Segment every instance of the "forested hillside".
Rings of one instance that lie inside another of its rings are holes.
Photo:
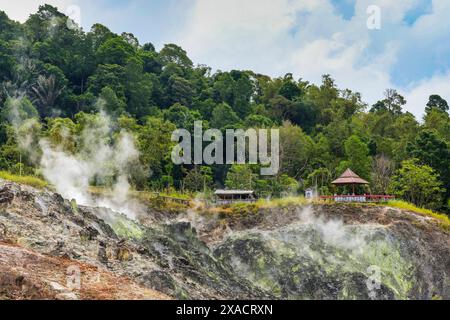
[[[84,134],[86,128],[102,128],[102,122],[109,121],[108,130],[100,130],[93,135],[107,144],[113,144],[125,131],[134,139],[138,155],[135,162],[127,163],[126,174],[135,188],[159,190],[169,188],[193,192],[216,187],[253,188],[262,196],[278,196],[287,193],[301,193],[306,187],[317,186],[321,194],[334,193],[329,183],[349,167],[371,183],[370,192],[378,194],[392,193],[419,206],[449,212],[450,182],[450,121],[448,103],[436,92],[424,103],[425,119],[416,119],[410,112],[404,112],[405,98],[391,88],[380,94],[380,99],[375,105],[367,105],[359,93],[338,87],[331,75],[324,75],[320,85],[310,83],[305,79],[296,79],[290,74],[274,78],[247,70],[213,71],[206,65],[194,65],[185,51],[175,44],[167,44],[159,51],[150,43],[141,44],[131,33],[115,34],[105,26],[96,23],[88,32],[73,27],[66,16],[53,7],[44,5],[23,24],[10,20],[5,13],[0,12],[0,97],[1,118],[0,139],[0,169],[16,174],[41,175],[41,156],[47,146],[38,140],[44,138],[53,150],[88,157],[99,150],[85,151],[94,144]],[[203,128],[280,128],[280,173],[274,177],[259,176],[259,165],[176,166],[170,158],[172,148],[171,133],[176,128],[192,129],[195,120],[204,120]],[[114,169],[103,175],[94,174],[89,182],[93,185],[108,186],[122,173]]]

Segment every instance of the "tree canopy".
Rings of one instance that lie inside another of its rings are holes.
[[[404,109],[407,100],[394,89],[387,89],[370,108],[358,92],[339,87],[331,75],[324,75],[321,82],[315,84],[302,79],[295,79],[292,73],[274,78],[248,70],[213,71],[206,65],[195,65],[185,50],[176,44],[167,44],[159,50],[151,43],[140,44],[138,39],[130,33],[115,34],[105,26],[96,23],[89,31],[68,27],[67,17],[53,6],[44,5],[23,24],[9,20],[5,12],[0,12],[0,169],[14,171],[20,167],[26,172],[39,174],[38,165],[26,159],[17,139],[18,128],[33,118],[34,124],[27,127],[69,152],[77,152],[83,142],[76,137],[87,123],[95,123],[96,115],[106,114],[112,123],[108,133],[99,137],[109,143],[118,137],[123,129],[131,134],[140,153],[139,160],[145,172],[133,182],[136,188],[176,188],[200,191],[207,187],[253,188],[262,195],[280,195],[287,192],[302,192],[306,187],[317,185],[322,193],[330,193],[330,182],[349,167],[370,183],[372,192],[386,192],[390,189],[400,196],[417,204],[445,211],[450,195],[450,123],[448,102],[436,92],[429,96],[429,101],[421,101],[426,112],[422,123]],[[280,172],[274,177],[259,176],[258,165],[213,165],[209,166],[175,165],[170,159],[172,131],[179,127],[193,131],[193,121],[204,120],[204,126],[221,130],[232,128],[280,128]]]

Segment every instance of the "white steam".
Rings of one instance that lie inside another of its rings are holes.
[[[130,218],[135,219],[136,215],[142,208],[137,201],[131,199],[128,167],[138,161],[139,153],[136,148],[133,137],[125,131],[121,131],[115,142],[110,143],[111,123],[109,117],[103,113],[99,113],[102,121],[94,126],[88,126],[82,132],[80,138],[82,148],[75,154],[70,153],[57,146],[53,147],[47,139],[41,139],[39,144],[42,151],[42,156],[40,162],[41,169],[44,176],[64,198],[75,199],[78,204],[84,205],[105,207],[125,214]],[[94,197],[88,188],[93,180],[109,183],[112,187],[111,193],[107,196]],[[115,177],[115,181],[109,181],[111,177]]]
[[[40,137],[40,125],[38,119],[31,117],[22,110],[23,96],[17,95],[9,98],[6,106],[8,119],[14,130],[19,150],[28,156],[29,160],[38,165],[43,176],[63,197],[70,200],[74,199],[77,203],[83,205],[103,207],[126,214],[129,218],[134,219],[139,212],[143,212],[144,208],[138,201],[130,197],[131,186],[129,182],[130,170],[139,163],[139,153],[135,145],[134,137],[129,133],[123,130],[118,133],[116,137],[112,140],[113,126],[112,121],[106,113],[100,112],[91,123],[85,124],[83,129],[79,135],[75,135],[63,126],[59,132],[63,143],[56,145],[47,138]],[[107,195],[93,196],[89,189],[93,181],[111,187],[111,191]],[[75,139],[79,144],[76,152],[65,150],[62,145],[69,139]],[[101,109],[103,101],[98,104]]]
[[[361,251],[366,246],[365,234],[354,232],[355,231],[352,225],[347,225],[340,219],[326,219],[322,216],[314,215],[311,205],[301,209],[299,209],[299,219],[298,224],[309,227],[316,231],[324,242],[329,245],[357,252]]]

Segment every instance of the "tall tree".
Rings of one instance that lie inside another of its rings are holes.
[[[429,100],[425,107],[426,113],[428,113],[434,108],[435,108],[441,111],[446,112],[450,109],[449,108],[447,101],[442,98],[441,96],[434,94],[429,97]]]
[[[361,140],[358,136],[352,135],[346,140],[344,145],[345,147],[346,160],[341,162],[339,166],[339,171],[343,173],[346,168],[350,168],[354,171],[360,176],[365,179],[370,179],[371,163],[372,161],[369,155],[369,149],[366,143]]]
[[[406,102],[405,98],[401,95],[394,89],[387,89],[384,93],[385,99],[379,101],[372,107],[371,112],[387,111],[391,113],[391,114],[398,115],[402,113],[402,108],[406,103]]]
[[[394,177],[390,186],[390,191],[406,200],[419,206],[424,206],[433,209],[438,209],[442,207],[441,196],[443,191],[441,182],[437,173],[430,167],[426,165],[420,165],[417,160],[412,159],[402,162],[402,166]]]

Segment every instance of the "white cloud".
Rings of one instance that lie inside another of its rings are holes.
[[[70,6],[75,1],[65,0],[44,0],[46,1],[38,0],[19,0],[15,1],[9,0],[0,0],[0,10],[5,11],[9,17],[9,18],[17,21],[22,22],[26,21],[31,13],[36,13],[40,5],[47,4],[57,7],[60,11],[64,12],[68,6]]]
[[[412,85],[405,89],[401,89],[401,93],[404,94],[407,99],[407,109],[414,114],[421,116],[428,100],[429,96],[433,94],[437,94],[449,102],[450,102],[450,70],[446,74],[438,74],[428,79],[424,79],[417,83],[412,84]]]
[[[147,41],[157,38],[158,43],[173,42],[181,44],[195,62],[208,64],[215,69],[248,69],[274,76],[281,76],[288,72],[309,81],[319,82],[322,74],[330,73],[339,86],[361,92],[367,102],[372,103],[381,98],[385,88],[396,88],[405,95],[408,102],[407,109],[420,118],[429,94],[437,93],[450,99],[449,89],[450,51],[450,20],[446,16],[450,9],[450,0],[433,0],[433,9],[431,13],[422,16],[412,25],[403,24],[404,15],[424,0],[356,0],[355,16],[348,20],[344,19],[328,0],[192,0],[192,6],[184,14],[187,20],[177,22],[168,17],[158,22],[158,30],[153,27],[147,29],[144,21],[136,18],[148,4],[137,0],[114,6],[106,1],[68,0],[23,0],[19,1],[0,0],[0,9],[6,11],[11,18],[23,21],[44,2],[57,6],[63,12],[70,4],[78,4],[82,10],[82,22],[85,28],[95,22],[103,23],[116,32],[127,31],[140,35]],[[368,16],[366,10],[372,4],[380,6],[382,30],[367,30],[366,23]],[[409,66],[428,68],[426,74],[407,77]],[[396,85],[398,77],[410,82]],[[178,34],[164,31],[179,28]]]
[[[328,0],[315,0],[301,1],[277,0],[273,1],[257,0],[240,1],[236,0],[196,0],[190,12],[190,18],[178,37],[181,44],[196,62],[208,64],[216,69],[250,69],[273,76],[281,76],[290,71],[297,77],[316,82],[320,81],[321,75],[327,73],[331,74],[340,86],[361,92],[365,101],[373,103],[382,97],[383,91],[387,88],[395,88],[405,94],[408,101],[407,109],[420,118],[429,95],[433,91],[440,92],[444,97],[449,83],[449,77],[439,75],[427,80],[417,81],[403,87],[394,85],[392,78],[397,75],[392,73],[400,52],[413,58],[416,48],[433,50],[433,45],[450,31],[449,20],[443,16],[450,11],[450,2],[445,0],[433,0],[433,13],[422,16],[411,26],[406,25],[403,20],[408,11],[415,7],[421,0],[390,1],[386,0],[357,0],[355,8],[355,16],[346,21],[335,9]],[[366,8],[372,4],[380,5],[382,29],[378,31],[366,29],[367,16]],[[443,59],[449,59],[444,54]]]

